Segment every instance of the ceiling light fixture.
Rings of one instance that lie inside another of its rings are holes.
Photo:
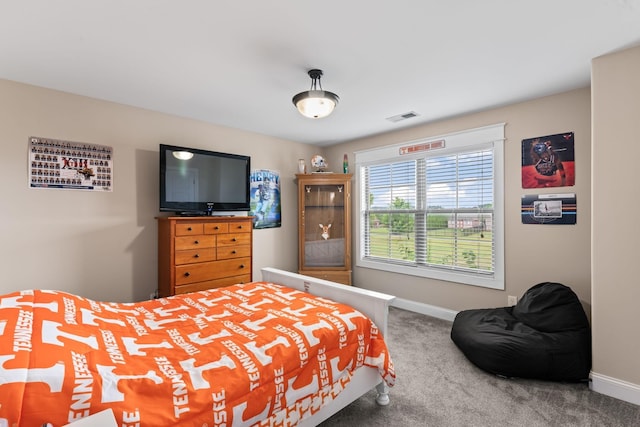
[[[175,158],[181,160],[188,160],[194,157],[194,153],[187,151],[173,151],[172,153]]]
[[[316,69],[312,69],[307,72],[312,80],[310,90],[299,93],[293,97],[293,102],[300,113],[306,117],[316,119],[326,117],[332,112],[339,102],[339,97],[334,93],[322,89],[320,79],[323,74],[322,70]]]

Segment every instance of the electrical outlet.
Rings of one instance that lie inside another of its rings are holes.
[[[517,304],[518,300],[517,296],[513,296],[509,295],[508,298],[508,305],[511,306],[515,306]]]

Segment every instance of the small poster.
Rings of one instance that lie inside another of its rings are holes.
[[[68,189],[110,192],[113,190],[113,147],[86,143],[66,141],[32,136],[29,140],[29,184],[31,188]]]
[[[251,187],[250,191],[251,197],[251,209],[250,213],[253,217],[253,228],[258,229],[281,227],[281,201],[279,172],[267,170],[254,170],[251,174]]]
[[[522,140],[522,188],[537,188],[575,186],[574,132],[565,133],[527,139]]]
[[[566,194],[522,195],[521,210],[522,224],[576,224],[577,212],[576,197],[575,193],[570,193]]]

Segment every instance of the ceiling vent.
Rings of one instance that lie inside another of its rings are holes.
[[[419,114],[413,111],[412,111],[405,113],[386,118],[386,120],[390,121],[395,123],[398,122],[418,116]]]

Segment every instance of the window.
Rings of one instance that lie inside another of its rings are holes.
[[[357,176],[356,189],[359,218],[359,237],[356,249],[356,264],[361,267],[372,268],[504,290],[503,150],[504,124],[500,124],[444,136],[363,151],[355,153]]]

